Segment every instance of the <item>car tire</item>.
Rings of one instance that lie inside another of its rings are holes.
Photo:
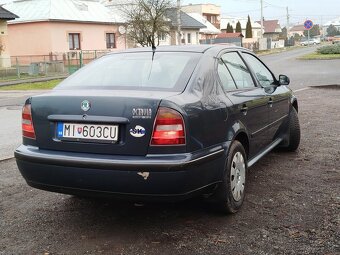
[[[301,133],[300,130],[300,126],[298,116],[298,114],[295,108],[293,108],[290,113],[289,126],[288,130],[289,136],[288,145],[283,148],[285,151],[289,151],[292,152],[297,150],[299,146],[300,142]]]
[[[222,183],[218,187],[214,193],[213,200],[219,212],[226,214],[236,213],[241,207],[243,203],[245,196],[246,185],[247,167],[247,159],[245,151],[243,145],[238,141],[234,141],[231,145],[229,151],[226,165],[225,169]]]

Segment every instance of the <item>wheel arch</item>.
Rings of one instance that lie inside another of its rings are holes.
[[[295,107],[295,109],[298,113],[299,109],[298,104],[296,97],[293,97],[291,101],[291,103],[293,107],[294,109]]]
[[[241,143],[244,148],[244,149],[246,153],[247,158],[249,158],[249,138],[246,132],[242,130],[240,130],[236,135],[233,140],[233,141],[237,141]]]

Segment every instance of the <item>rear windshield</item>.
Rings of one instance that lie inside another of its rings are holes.
[[[183,52],[157,52],[154,54],[151,52],[140,52],[136,53],[124,53],[107,55],[95,61],[84,67],[66,79],[58,85],[56,89],[108,89],[131,90],[154,90],[177,91],[183,91],[196,65],[201,54],[197,53]]]

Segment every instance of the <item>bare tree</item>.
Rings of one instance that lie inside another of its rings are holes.
[[[170,32],[170,21],[166,17],[166,13],[167,9],[171,8],[175,5],[172,0],[135,0],[134,3],[123,5],[119,7],[125,17],[128,26],[127,33],[127,37],[131,40],[144,47],[155,47],[159,45],[160,38],[169,34]]]

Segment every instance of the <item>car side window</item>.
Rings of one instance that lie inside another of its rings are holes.
[[[229,69],[232,76],[236,84],[237,88],[241,89],[244,88],[248,88],[255,87],[252,77],[249,70],[237,52],[230,52],[223,55],[222,58],[228,69]]]
[[[220,58],[218,61],[218,74],[222,83],[224,90],[228,91],[237,89],[237,88],[233,79],[229,71],[222,60]]]
[[[254,56],[250,54],[246,53],[243,53],[243,55],[245,59],[251,67],[253,70],[259,82],[262,87],[267,87],[273,84],[274,83],[274,79],[272,74],[265,65]]]

